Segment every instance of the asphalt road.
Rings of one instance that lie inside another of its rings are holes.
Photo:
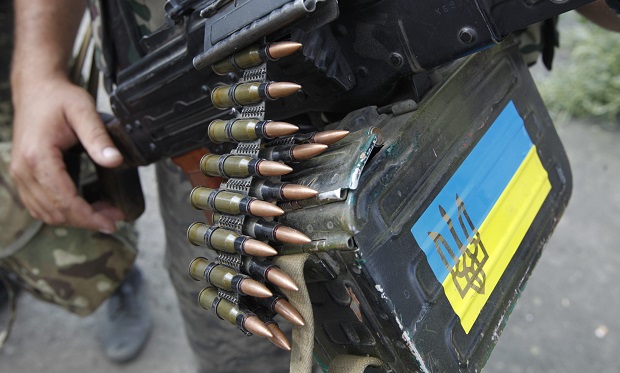
[[[620,188],[620,132],[605,130],[591,123],[573,121],[562,123],[555,122],[571,163],[574,186],[572,198],[566,211],[532,275],[522,298],[518,303],[487,365],[485,372],[536,373],[582,372],[615,373],[620,372],[618,353],[620,349],[620,320],[618,316],[620,301],[620,288],[616,284],[620,258]]]

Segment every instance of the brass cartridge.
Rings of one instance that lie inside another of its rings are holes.
[[[207,176],[220,176],[226,178],[243,178],[251,176],[280,176],[291,172],[292,168],[282,163],[257,158],[253,158],[248,156],[205,154],[200,161],[200,168],[202,173]]]
[[[286,41],[282,42],[270,43],[262,46],[254,45],[235,53],[228,58],[212,65],[212,70],[217,74],[224,75],[230,72],[234,72],[236,69],[243,70],[255,67],[260,65],[268,60],[275,60],[292,54],[301,48],[302,44],[295,42]]]
[[[264,83],[258,82],[247,82],[243,83],[238,83],[231,85],[218,86],[211,91],[211,99],[214,106],[219,109],[225,109],[240,106],[256,105],[265,100],[272,100],[288,96],[300,90],[301,86],[293,83],[283,82],[268,82]]]
[[[188,241],[192,244],[198,246],[205,246],[211,249],[231,253],[236,253],[255,256],[272,256],[277,254],[277,250],[263,242],[239,234],[233,231],[223,228],[214,226],[210,226],[200,222],[196,222],[189,226],[187,233]]]
[[[232,119],[227,121],[219,119],[216,119],[209,124],[208,131],[208,136],[214,143],[233,142],[253,141],[260,138],[271,139],[275,137],[290,135],[296,132],[300,128],[292,124],[283,122],[249,119]]]
[[[220,318],[227,321],[245,331],[268,338],[272,338],[273,335],[265,324],[255,315],[241,311],[238,307],[226,300],[219,297],[216,289],[212,287],[206,287],[199,294],[198,300],[200,305],[206,309],[210,309]]]

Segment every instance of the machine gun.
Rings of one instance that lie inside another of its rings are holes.
[[[215,86],[236,83],[240,78],[239,69],[222,76],[210,70],[211,65],[254,43],[289,40],[301,43],[304,47],[298,54],[276,61],[266,61],[269,78],[275,81],[292,81],[302,85],[302,91],[288,98],[265,103],[269,118],[281,120],[293,118],[308,128],[320,128],[356,109],[370,105],[382,106],[409,98],[419,100],[430,87],[432,69],[442,64],[495,45],[510,33],[588,3],[592,0],[548,1],[487,1],[456,0],[443,3],[405,0],[350,0],[208,1],[168,1],[167,22],[161,29],[138,40],[127,40],[132,33],[121,25],[132,23],[127,20],[109,30],[115,45],[128,43],[143,56],[135,62],[107,50],[108,59],[113,61],[111,105],[118,122],[109,125],[109,129],[131,164],[144,165],[165,157],[172,157],[203,146],[213,147],[204,130],[211,121],[230,114],[212,105],[210,94]],[[124,13],[116,10],[113,2],[107,13],[115,15]]]
[[[190,197],[195,207],[214,211],[213,222],[193,224],[188,231],[189,242],[221,252],[216,263],[201,259],[192,263],[192,278],[205,279],[212,285],[201,294],[200,303],[248,333],[263,335],[285,348],[286,342],[267,326],[276,311],[271,305],[245,297],[240,280],[223,281],[215,273],[225,266],[267,282],[268,291],[255,286],[255,293],[285,295],[299,308],[297,284],[310,311],[291,318],[312,333],[294,332],[294,337],[313,350],[315,359],[325,367],[348,363],[350,356],[375,358],[368,362],[383,371],[470,372],[481,370],[546,242],[569,200],[571,189],[571,171],[560,142],[511,33],[584,4],[589,0],[547,1],[454,0],[441,3],[406,0],[252,0],[167,1],[165,26],[148,36],[128,41],[123,26],[107,30],[116,45],[124,41],[142,56],[134,62],[108,50],[107,55],[115,68],[107,74],[115,118],[107,127],[129,164],[136,167],[205,147],[212,153],[199,162],[203,173],[229,179],[218,188],[196,188]],[[313,159],[287,158],[278,147],[312,143],[317,130],[347,130],[350,134]],[[301,133],[276,139],[258,134],[265,119],[295,123]],[[265,153],[272,160],[287,159],[293,172],[276,172],[275,180],[263,180],[256,164]],[[310,188],[317,193],[301,200],[277,197],[272,191],[287,183]],[[302,86],[273,101],[268,87],[271,82],[293,82]],[[300,49],[276,59],[269,55],[269,46],[279,42],[298,43]],[[293,277],[279,283],[265,274],[276,262]],[[276,224],[294,230],[295,240],[275,236]],[[249,205],[258,198],[277,201],[277,210]],[[240,121],[253,129],[248,139],[233,126]],[[253,260],[249,250],[260,256],[280,255],[273,261]],[[259,210],[276,218],[248,217]],[[119,2],[112,1],[107,13],[114,15]],[[301,262],[302,273],[295,276],[290,270]],[[269,241],[266,248],[253,241]],[[221,126],[215,135],[210,126]]]

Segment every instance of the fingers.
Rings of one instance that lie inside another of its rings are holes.
[[[24,205],[34,217],[53,225],[67,225],[97,230],[108,233],[114,232],[116,227],[114,222],[123,218],[121,212],[108,204],[98,204],[91,206],[78,195],[76,187],[66,171],[62,152],[69,149],[78,141],[82,141],[86,150],[94,161],[105,167],[114,167],[122,162],[122,158],[112,143],[95,109],[94,102],[87,92],[67,82],[54,82],[42,84],[40,91],[29,91],[27,96],[29,107],[17,107],[15,113],[11,173]]]
[[[120,209],[115,207],[107,201],[98,201],[94,203],[93,202],[92,207],[96,213],[103,215],[114,221],[121,221],[125,219],[125,215],[123,213]]]
[[[83,146],[93,161],[101,166],[110,168],[118,166],[122,163],[122,155],[114,145],[107,132],[104,125],[97,112],[93,101],[88,97],[81,96],[79,104],[73,103],[65,107],[65,111],[67,120]]]
[[[77,189],[72,180],[66,172],[61,158],[57,156],[40,157],[31,167],[22,169],[20,163],[12,163],[11,172],[19,191],[20,197],[25,206],[34,217],[52,225],[65,225],[96,230],[106,233],[113,233],[116,229],[115,221],[122,220],[123,216],[119,210],[106,203],[97,203],[93,207],[77,194]],[[24,172],[27,168],[31,172]]]
[[[14,177],[16,184],[18,187],[19,194],[23,204],[33,217],[39,220],[41,220],[50,224],[64,224],[65,219],[59,211],[49,210],[44,207],[48,205],[48,202],[45,196],[37,192],[36,189],[31,187],[34,186],[34,181],[25,180],[21,181],[16,177]]]
[[[122,213],[117,209],[109,205],[107,209],[97,211],[82,198],[76,194],[74,197],[67,201],[67,204],[63,207],[67,208],[66,213],[68,220],[65,224],[76,227],[80,227],[98,231],[109,234],[116,231],[116,226],[115,221],[122,220]],[[114,218],[119,217],[119,219]]]

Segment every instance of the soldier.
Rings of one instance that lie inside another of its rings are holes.
[[[11,278],[18,278],[21,285],[28,288],[33,295],[66,308],[79,315],[91,314],[102,301],[107,299],[106,312],[102,313],[98,322],[102,353],[111,361],[121,363],[135,358],[148,340],[152,326],[146,291],[141,273],[137,267],[130,270],[136,252],[137,236],[132,226],[126,224],[115,235],[110,236],[86,229],[45,225],[41,221],[31,218],[22,204],[9,176],[9,166],[11,150],[12,115],[9,77],[10,53],[3,53],[0,74],[0,228],[0,277],[5,270]],[[3,19],[1,45],[2,49],[8,51],[12,50],[13,19],[11,2],[3,2],[1,11]],[[9,281],[5,283],[0,280],[0,306],[4,307],[10,299],[5,285],[16,287]]]
[[[111,205],[100,203],[91,206],[77,194],[76,188],[65,171],[62,156],[63,151],[80,142],[94,161],[103,167],[113,167],[122,163],[122,156],[113,145],[98,117],[94,103],[86,91],[70,83],[67,77],[67,66],[75,33],[83,13],[85,2],[81,0],[65,0],[50,2],[45,0],[29,1],[16,0],[15,4],[16,18],[16,43],[11,76],[15,114],[11,174],[15,181],[22,201],[32,215],[50,224],[60,224],[87,228],[105,233],[112,233],[116,230],[115,222],[123,219],[120,211]],[[166,260],[170,276],[178,297],[187,335],[195,354],[199,371],[220,372],[282,372],[288,370],[288,353],[269,344],[246,338],[220,320],[207,314],[196,304],[201,285],[187,275],[187,266],[195,257],[204,256],[204,250],[189,244],[186,237],[187,227],[193,222],[202,220],[202,213],[192,208],[187,201],[191,186],[179,168],[168,160],[157,164],[157,171],[161,210],[166,230]],[[144,1],[133,0],[122,3],[136,13],[136,31],[144,33],[157,27],[163,19],[164,0]],[[126,51],[124,59],[129,61],[134,51]],[[99,15],[97,8],[93,7],[91,14]],[[95,25],[103,19],[95,19]]]
[[[147,341],[152,328],[152,324],[145,285],[140,270],[132,265],[136,256],[137,235],[131,224],[125,224],[113,234],[109,235],[81,228],[55,226],[47,225],[31,217],[21,203],[7,172],[10,158],[11,143],[0,143],[0,227],[0,278],[5,270],[10,278],[37,298],[53,303],[81,316],[91,315],[106,299],[106,311],[98,315],[99,337],[103,354],[109,360],[116,363],[124,363],[136,357]]]

